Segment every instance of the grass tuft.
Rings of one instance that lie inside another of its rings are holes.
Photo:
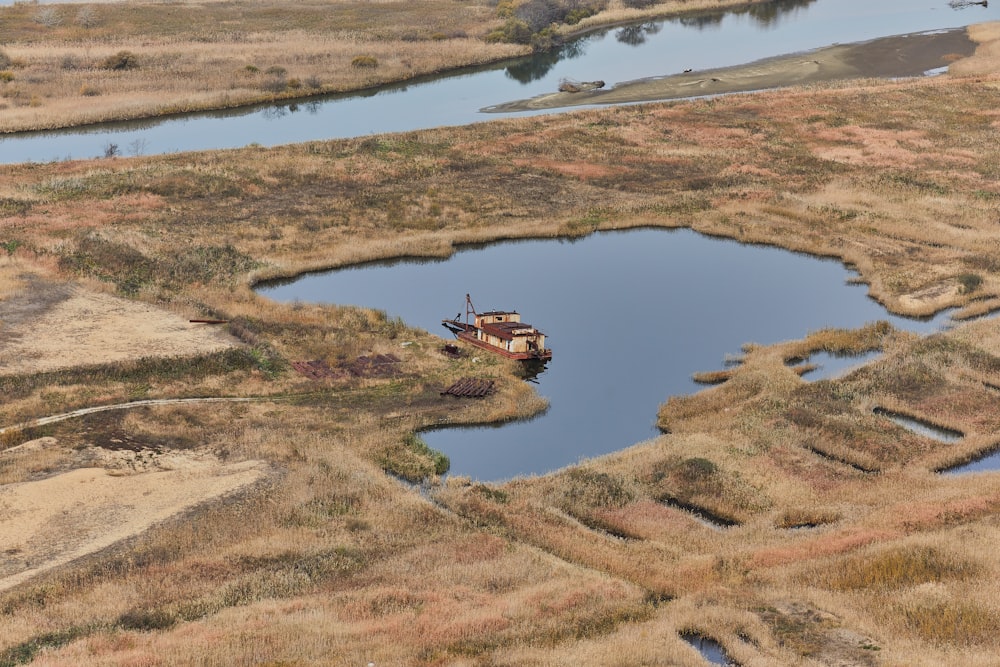
[[[910,545],[857,555],[839,561],[813,574],[810,579],[823,587],[838,591],[854,591],[863,590],[874,591],[895,589],[932,582],[940,582],[948,580],[969,580],[979,573],[980,567],[938,547],[919,545]]]

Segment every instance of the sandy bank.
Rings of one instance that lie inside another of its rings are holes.
[[[881,38],[866,42],[844,45],[835,45],[812,51],[776,57],[736,66],[623,82],[611,88],[577,93],[556,92],[529,99],[510,102],[482,109],[487,112],[505,112],[550,109],[581,105],[612,104],[675,99],[743,92],[856,78],[919,76],[973,54],[977,46],[964,28]]]

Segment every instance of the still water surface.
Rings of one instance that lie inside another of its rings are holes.
[[[739,64],[773,56],[891,35],[965,26],[971,23],[1000,19],[1000,6],[950,9],[945,0],[778,0],[752,8],[620,27],[587,35],[559,50],[489,67],[466,70],[359,94],[165,119],[98,126],[67,131],[13,135],[0,139],[0,163],[100,157],[111,143],[124,155],[229,148],[251,144],[272,145],[464,124],[497,118],[479,111],[485,107],[556,91],[561,78],[584,80],[603,79],[611,85],[629,80]]]
[[[894,317],[866,296],[866,287],[846,283],[851,274],[842,264],[776,249],[709,238],[687,230],[642,230],[595,234],[582,239],[513,242],[462,251],[445,261],[395,261],[306,276],[286,285],[260,288],[260,293],[276,300],[354,304],[381,309],[413,325],[447,337],[439,321],[464,311],[464,296],[469,292],[478,310],[513,309],[546,333],[555,356],[538,379],[537,391],[551,401],[549,411],[533,420],[495,427],[439,430],[423,434],[427,443],[451,457],[452,473],[490,481],[543,473],[655,437],[656,408],[671,395],[688,394],[701,388],[690,379],[694,372],[721,368],[726,357],[738,355],[743,342],[766,344],[799,337],[822,327],[856,327],[884,318],[898,327],[926,334],[941,327],[947,315],[926,322]]]

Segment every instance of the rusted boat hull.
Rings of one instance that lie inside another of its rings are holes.
[[[472,303],[471,298],[467,293],[465,321],[460,321],[461,313],[453,319],[442,320],[442,324],[456,335],[458,339],[480,348],[514,360],[544,362],[552,359],[552,352],[545,345],[545,334],[534,327],[521,321],[520,314],[516,311],[500,311],[494,310],[478,313]]]
[[[466,331],[460,331],[455,334],[458,339],[485,350],[492,352],[510,359],[525,361],[546,361],[552,359],[552,354],[551,350],[547,350],[524,352],[512,352],[479,340],[474,332]]]

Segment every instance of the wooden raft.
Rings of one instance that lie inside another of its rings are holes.
[[[475,378],[462,378],[454,383],[442,392],[441,395],[449,395],[466,398],[482,398],[490,395],[495,392],[494,380],[481,379]]]

